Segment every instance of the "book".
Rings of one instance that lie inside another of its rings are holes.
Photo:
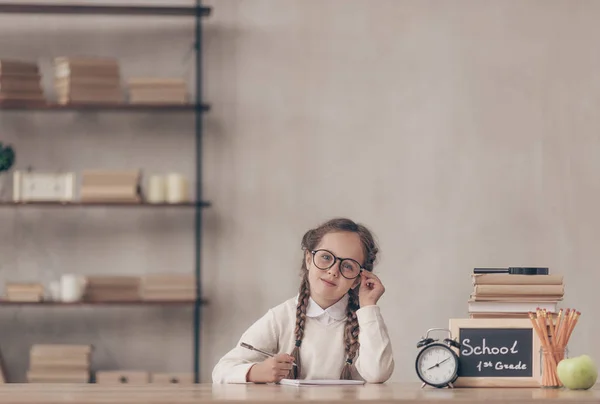
[[[282,379],[279,383],[283,385],[300,386],[305,386],[328,385],[362,385],[366,383],[361,380],[337,380],[333,379],[313,380],[306,380],[286,379]]]
[[[472,274],[472,283],[475,285],[563,285],[563,275],[558,274],[548,275],[526,275],[504,274]]]
[[[547,296],[554,296],[561,297],[564,293],[564,285],[524,285],[474,285],[474,294],[480,296],[486,295],[489,296],[538,296],[542,295]]]
[[[497,302],[475,301],[468,301],[468,309],[470,313],[491,313],[495,312],[502,313],[522,313],[535,312],[537,308],[544,309],[550,312],[557,312],[557,308],[558,302],[532,301],[528,302],[514,301]]]
[[[510,319],[518,318],[529,319],[529,317],[528,313],[503,313],[493,312],[489,313],[478,312],[474,313],[470,313],[468,318],[485,318],[489,319],[494,318],[512,318]]]

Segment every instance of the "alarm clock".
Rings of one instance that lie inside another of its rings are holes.
[[[423,383],[422,388],[428,385],[438,388],[448,387],[453,388],[453,382],[458,378],[459,366],[459,360],[458,356],[453,348],[460,349],[460,343],[452,339],[451,331],[447,329],[437,328],[432,328],[427,331],[426,336],[417,343],[417,348],[421,349],[416,358],[415,366],[417,375]],[[438,339],[431,338],[429,334],[434,331],[444,331],[448,333],[449,337],[442,340],[440,343]]]

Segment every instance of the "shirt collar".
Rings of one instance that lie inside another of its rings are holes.
[[[321,308],[310,296],[306,310],[306,315],[309,317],[318,317],[325,313],[326,313],[332,318],[339,321],[346,319],[346,311],[349,298],[348,294],[345,294],[340,300],[331,306],[326,309]],[[296,296],[296,304],[298,300],[298,296]]]

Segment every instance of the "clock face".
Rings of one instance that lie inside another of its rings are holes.
[[[449,347],[438,344],[434,344],[423,349],[419,354],[416,365],[417,371],[423,381],[431,385],[443,385],[453,381],[457,372],[458,363],[456,357]]]

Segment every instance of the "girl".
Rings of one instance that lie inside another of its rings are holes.
[[[394,363],[389,336],[377,303],[384,291],[382,283],[372,272],[378,249],[371,233],[367,228],[348,219],[333,219],[306,233],[301,241],[304,254],[302,265],[302,279],[298,295],[271,309],[242,335],[240,341],[274,354],[274,357],[266,357],[261,353],[243,348],[239,344],[222,358],[212,372],[213,383],[260,383],[279,382],[282,378],[303,379],[359,379],[372,383],[382,383],[389,379],[394,369]]]

